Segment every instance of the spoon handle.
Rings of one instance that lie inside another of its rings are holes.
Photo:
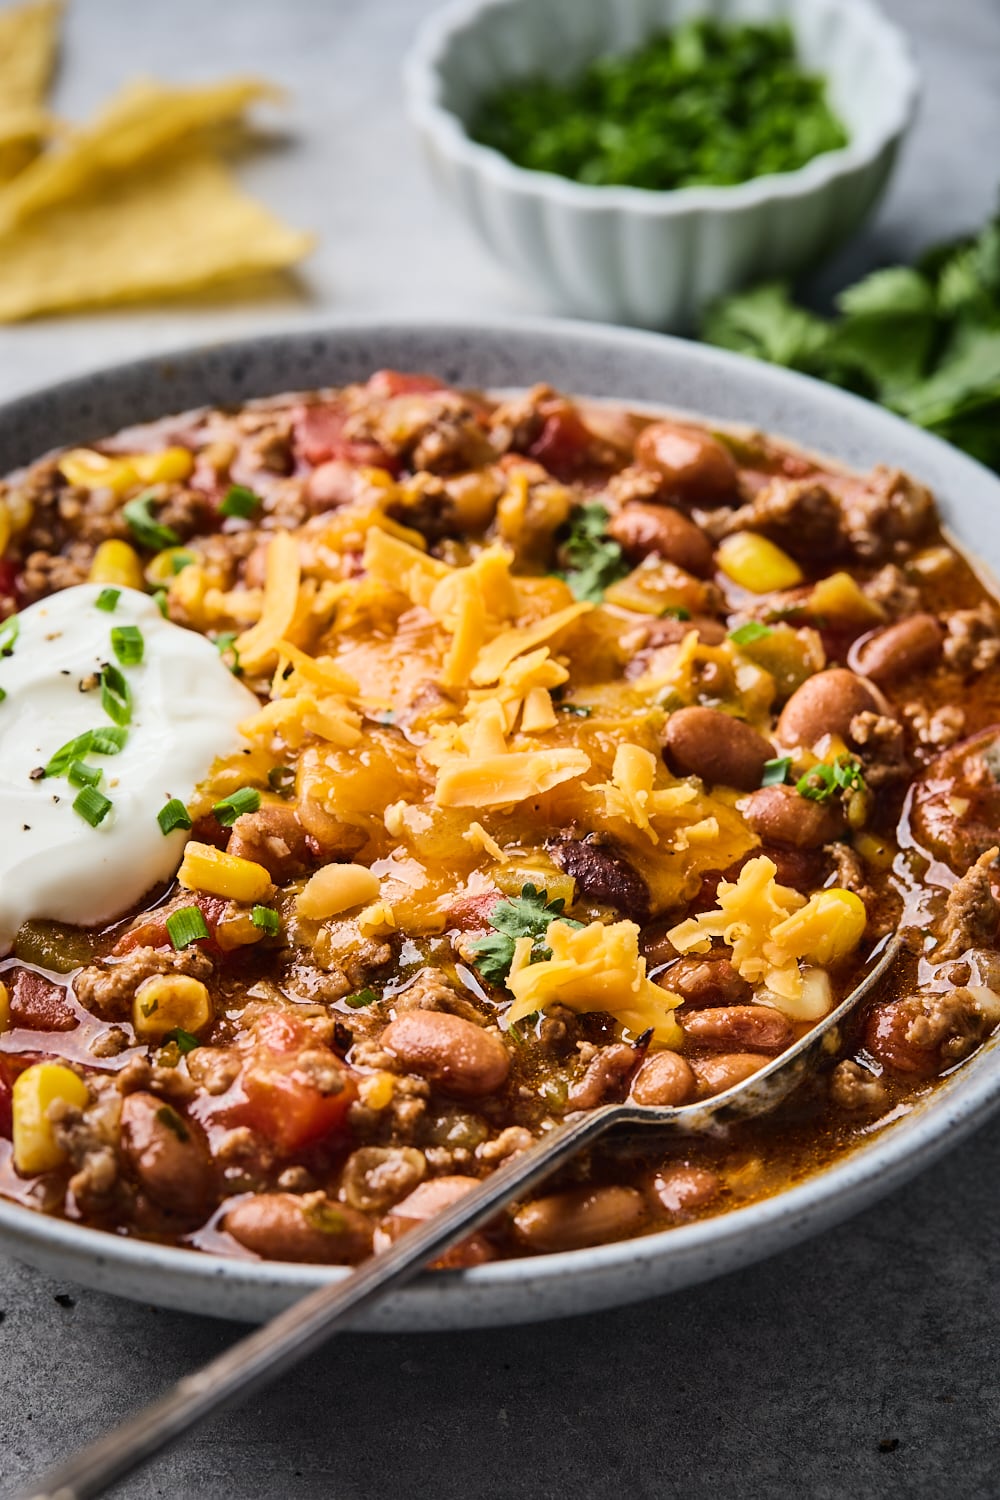
[[[219,1408],[251,1395],[317,1348],[383,1295],[414,1277],[420,1269],[547,1175],[612,1124],[621,1111],[612,1104],[571,1119],[510,1160],[457,1201],[396,1241],[388,1250],[363,1262],[348,1276],[316,1290],[196,1372],[180,1379],[161,1397],[20,1492],[20,1500],[86,1500],[100,1494]]]

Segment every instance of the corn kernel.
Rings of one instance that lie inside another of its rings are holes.
[[[182,480],[189,476],[194,466],[194,458],[190,450],[177,446],[173,446],[159,452],[131,455],[129,461],[140,483],[147,485]]]
[[[157,453],[122,455],[108,455],[85,448],[72,450],[62,456],[58,463],[59,470],[72,486],[89,490],[108,489],[121,496],[137,486],[184,479],[190,474],[195,459],[188,449],[173,447]]]
[[[0,556],[5,552],[12,536],[13,528],[11,513],[5,501],[0,501]]]
[[[153,975],[138,986],[133,1001],[133,1025],[137,1036],[144,1040],[158,1040],[177,1028],[195,1034],[208,1024],[213,1013],[208,990],[201,981],[183,974]]]
[[[849,623],[877,623],[886,619],[885,610],[864,593],[856,580],[848,572],[840,571],[816,582],[806,604],[811,614]]]
[[[192,554],[184,547],[178,546],[161,550],[147,566],[145,574],[147,581],[155,586],[169,586],[174,578],[181,569],[177,564],[185,559],[190,560]]]
[[[12,1024],[10,1009],[10,1000],[9,991],[6,985],[0,982],[0,1034],[10,1029]]]
[[[14,1081],[12,1103],[12,1130],[14,1166],[20,1174],[27,1176],[52,1170],[63,1162],[66,1154],[57,1139],[48,1114],[55,1101],[64,1101],[81,1108],[88,1102],[89,1089],[79,1076],[62,1064],[40,1063],[30,1066]]]
[[[144,589],[143,571],[138,555],[127,542],[110,538],[99,545],[94,555],[88,577],[90,582],[128,587],[138,590]]]
[[[228,951],[241,947],[255,944],[263,938],[265,932],[254,924],[250,913],[245,911],[235,911],[230,915],[225,915],[215,928],[215,938],[221,948]]]
[[[385,937],[396,931],[397,924],[391,905],[383,901],[377,901],[365,907],[359,914],[357,920],[358,929],[362,937],[367,938]]]
[[[297,915],[309,920],[320,920],[372,902],[378,897],[380,888],[378,878],[366,867],[353,864],[330,864],[320,869],[309,879],[297,898]]]
[[[391,1101],[395,1086],[395,1076],[386,1072],[378,1072],[359,1079],[358,1087],[361,1102],[369,1109],[379,1111],[386,1108]]]
[[[864,902],[853,892],[838,887],[816,892],[801,909],[777,924],[772,933],[773,941],[795,952],[802,958],[821,965],[832,963],[849,955],[860,941],[865,929],[867,918]]]
[[[753,593],[762,594],[793,587],[803,581],[803,573],[796,562],[767,538],[755,532],[744,531],[731,534],[723,539],[717,551],[717,562],[721,571],[735,583]]]
[[[271,893],[271,879],[267,870],[256,862],[227,854],[209,845],[190,840],[186,847],[184,857],[177,876],[179,883],[186,888],[248,904],[261,901]]]

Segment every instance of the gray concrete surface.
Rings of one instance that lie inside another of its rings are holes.
[[[115,1492],[130,1499],[391,1500],[400,1497],[606,1500],[743,1500],[993,1500],[1000,1492],[1000,1306],[996,1292],[1000,1123],[995,1123],[909,1189],[827,1236],[743,1273],[643,1306],[545,1326],[488,1333],[342,1340],[240,1411],[223,1416]],[[294,222],[318,228],[323,240],[301,290],[260,307],[185,308],[46,322],[0,332],[0,397],[115,359],[270,324],[348,313],[416,311],[468,315],[541,310],[536,296],[491,266],[431,197],[401,113],[396,69],[425,0],[174,0],[74,0],[58,101],[68,113],[82,113],[131,73],[205,79],[229,68],[261,68],[293,91],[293,140],[246,167],[246,180]],[[115,1421],[234,1338],[233,1327],[117,1302],[0,1260],[0,1482],[5,1488]],[[996,200],[1000,130],[1000,5],[991,0],[885,0],[913,36],[927,80],[921,120],[878,220],[814,282],[818,299],[849,275],[982,221]]]

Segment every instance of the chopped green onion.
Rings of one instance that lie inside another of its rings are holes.
[[[761,780],[761,786],[765,787],[784,784],[791,766],[791,757],[787,756],[768,760],[764,764]]]
[[[96,754],[112,755],[120,752],[124,747],[128,737],[127,729],[119,727],[103,726],[91,731],[92,738],[90,747]]]
[[[164,1041],[174,1041],[181,1054],[186,1054],[198,1048],[201,1044],[197,1036],[179,1027],[166,1034]]]
[[[124,747],[127,737],[127,730],[118,728],[103,727],[95,730],[89,730],[65,744],[57,750],[44,767],[44,776],[55,776],[64,774],[73,763],[81,760],[89,753],[112,755],[120,752]]]
[[[735,644],[740,646],[750,644],[768,637],[772,634],[771,628],[759,621],[751,620],[736,629],[729,632],[729,639]]]
[[[101,701],[103,709],[117,725],[124,726],[130,724],[132,713],[132,698],[131,691],[122,673],[110,663],[105,663],[100,674],[101,690]]]
[[[126,667],[141,664],[144,654],[144,640],[140,629],[136,625],[114,626],[111,631],[111,642],[113,651],[121,664]]]
[[[0,702],[2,702],[6,699],[7,695],[7,691],[0,686]]]
[[[225,827],[231,827],[241,814],[256,812],[259,808],[261,800],[259,791],[249,787],[243,787],[213,805],[212,810],[218,821]]]
[[[130,501],[122,507],[122,514],[137,541],[142,545],[157,551],[179,544],[181,539],[173,528],[159,523],[155,520],[151,508],[157,498],[154,491],[149,490]]]
[[[295,780],[295,771],[289,766],[275,766],[270,769],[267,776],[269,787],[280,796],[285,797],[289,796]]]
[[[216,637],[215,643],[220,655],[224,657],[230,651],[233,659],[230,669],[234,675],[238,677],[244,673],[240,664],[239,653],[235,645],[237,637],[237,632],[225,632]]]
[[[67,778],[71,785],[81,788],[85,786],[98,786],[103,776],[103,769],[75,760],[69,767],[67,774]]]
[[[174,797],[167,802],[157,815],[157,820],[163,834],[168,835],[176,829],[188,830],[192,828],[192,821],[184,803]]]
[[[19,616],[15,613],[0,625],[0,656],[6,657],[13,654],[13,650],[19,634],[20,626]]]
[[[691,611],[683,606],[669,606],[660,611],[659,618],[674,618],[680,621],[687,621],[691,619]]]
[[[170,559],[170,566],[175,577],[178,574],[186,567],[191,565],[195,562],[195,558],[192,553],[185,551],[180,551],[173,554]]]
[[[104,819],[112,806],[112,801],[92,785],[85,785],[79,792],[73,803],[73,809],[91,826],[96,828]]]
[[[166,590],[162,588],[154,591],[152,598],[162,616],[168,619],[167,594]]]
[[[260,497],[246,486],[232,485],[221,502],[219,509],[222,516],[246,519],[255,514],[262,504]]]
[[[253,925],[265,933],[272,936],[277,935],[280,930],[281,923],[279,914],[271,908],[263,905],[255,905],[251,912],[251,918]]]
[[[175,950],[180,950],[196,942],[209,937],[209,931],[202,912],[198,906],[188,906],[177,910],[167,917],[165,925],[171,943]]]
[[[344,1003],[352,1008],[358,1009],[366,1007],[377,1001],[379,997],[371,988],[365,988],[352,995],[344,997]]]
[[[121,590],[114,588],[103,588],[95,601],[95,607],[105,612],[114,612],[120,598]]]

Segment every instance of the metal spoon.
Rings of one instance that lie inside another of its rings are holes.
[[[529,1148],[513,1158],[447,1208],[397,1240],[388,1250],[365,1261],[344,1279],[318,1289],[193,1374],[182,1378],[161,1398],[20,1492],[19,1500],[85,1500],[97,1496],[217,1409],[255,1392],[316,1349],[366,1307],[415,1276],[419,1270],[588,1145],[614,1128],[679,1130],[690,1133],[771,1111],[805,1078],[837,1026],[876,985],[899,953],[903,940],[896,935],[885,943],[875,965],[841,1004],[796,1043],[748,1079],[707,1100],[679,1107],[649,1107],[630,1102],[608,1105],[572,1116]]]

